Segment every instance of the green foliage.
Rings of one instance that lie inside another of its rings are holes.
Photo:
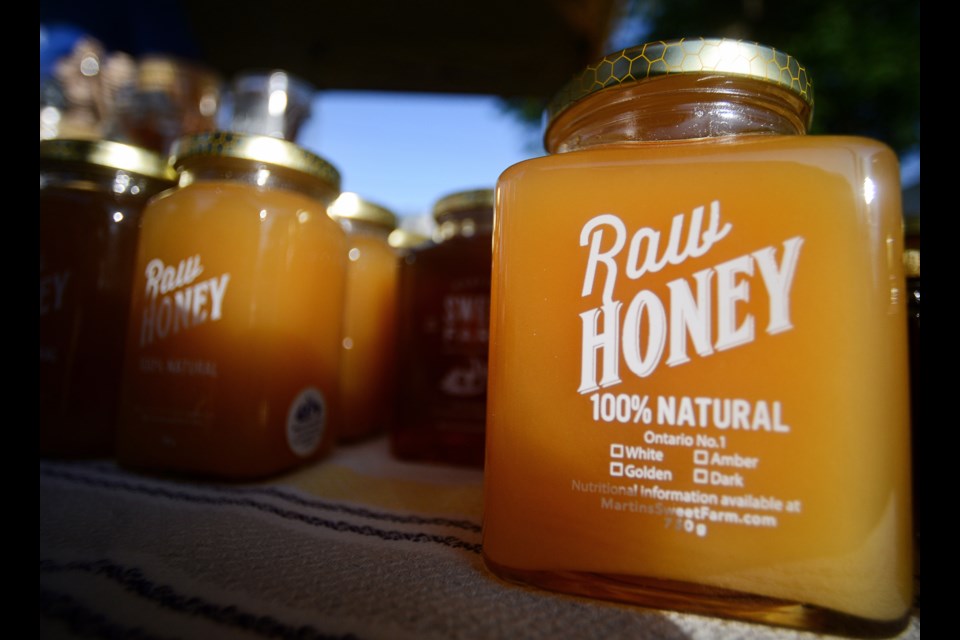
[[[646,20],[650,26],[650,38],[672,38],[684,35],[716,35],[754,40],[790,53],[805,65],[814,82],[816,97],[813,133],[850,134],[863,135],[883,140],[900,152],[920,144],[920,8],[918,0],[792,0],[788,2],[772,0],[649,0],[638,4],[627,19]]]

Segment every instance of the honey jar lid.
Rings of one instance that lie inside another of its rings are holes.
[[[410,249],[426,243],[430,239],[429,237],[408,229],[399,228],[392,230],[389,235],[388,240],[389,245],[396,249]]]
[[[127,144],[103,140],[48,139],[40,141],[40,158],[41,164],[48,161],[61,162],[78,162],[138,174],[146,177],[170,181],[174,181],[176,177],[175,171],[168,164],[163,157],[149,150]]]
[[[395,214],[386,208],[359,197],[356,193],[344,192],[330,205],[328,212],[334,217],[371,223],[392,230],[397,227],[397,218]]]
[[[341,179],[338,171],[334,166],[322,158],[290,142],[280,139],[266,136],[217,131],[186,135],[175,143],[169,163],[179,170],[187,158],[206,157],[234,158],[255,161],[297,171],[323,180],[339,191]]]
[[[433,218],[438,219],[448,214],[456,212],[488,208],[493,210],[495,198],[493,189],[476,189],[449,194],[436,202],[433,209]]]
[[[547,107],[547,120],[551,121],[577,101],[601,90],[666,75],[702,73],[747,77],[775,84],[790,90],[804,100],[812,109],[814,101],[813,85],[804,66],[795,58],[774,48],[750,41],[720,38],[681,38],[683,39],[650,42],[609,54],[580,73],[564,86]]]

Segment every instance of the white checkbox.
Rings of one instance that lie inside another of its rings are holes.
[[[709,452],[706,450],[694,450],[694,463],[700,465],[704,465],[708,464],[709,458]]]
[[[708,471],[705,469],[694,469],[693,481],[697,484],[708,484]]]
[[[610,444],[610,457],[615,458],[624,458],[624,444]]]
[[[619,462],[610,462],[610,476],[615,477],[623,477],[623,463]]]

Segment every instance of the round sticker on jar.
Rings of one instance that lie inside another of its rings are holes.
[[[302,457],[308,456],[316,451],[322,439],[324,431],[327,412],[326,402],[322,393],[314,387],[307,387],[298,394],[291,405],[288,412],[286,430],[288,444],[293,452]]]

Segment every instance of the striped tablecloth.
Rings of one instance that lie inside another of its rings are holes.
[[[650,610],[554,594],[504,583],[488,573],[481,559],[482,475],[480,471],[401,463],[390,458],[385,439],[339,449],[330,459],[264,483],[233,485],[182,481],[131,473],[108,461],[67,462],[40,460],[40,637],[179,638],[538,638],[646,638],[681,639],[736,638],[812,639],[821,636],[699,616]],[[916,615],[900,638],[920,638],[919,619]]]

